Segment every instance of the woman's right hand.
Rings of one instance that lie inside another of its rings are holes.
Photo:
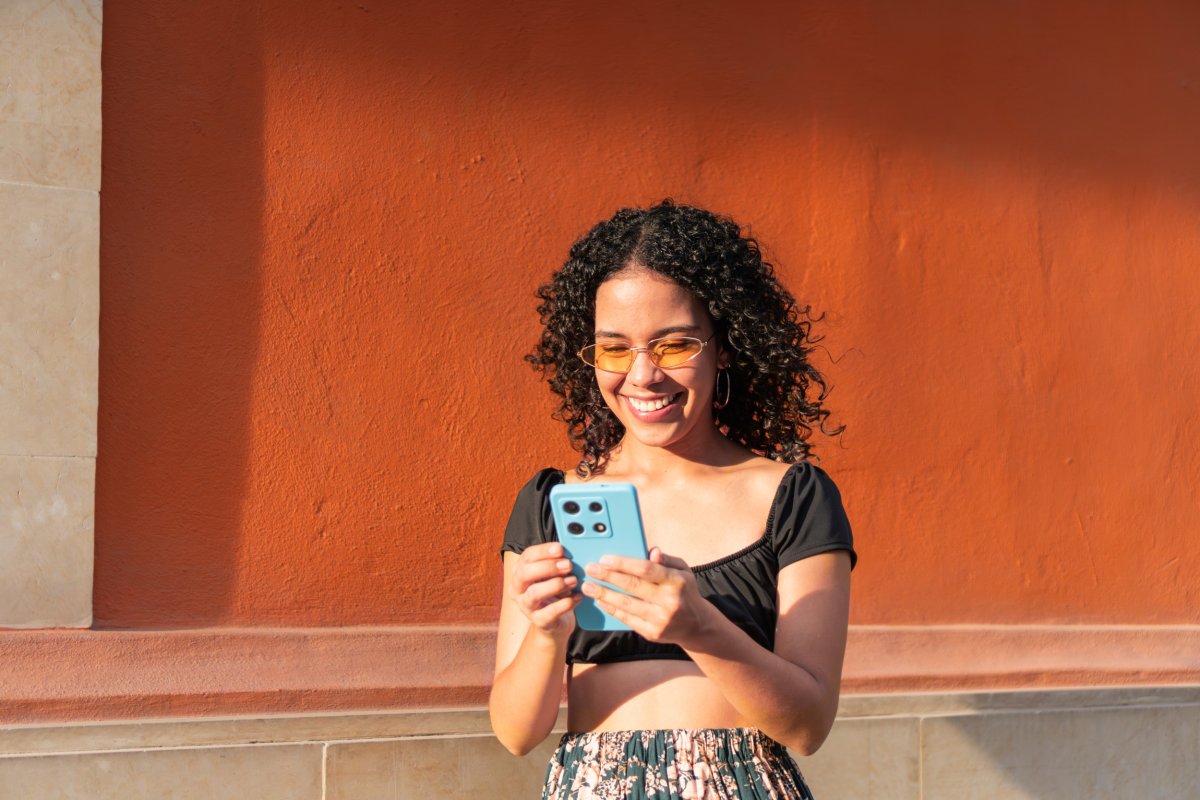
[[[564,558],[561,544],[556,541],[528,546],[519,556],[510,587],[511,596],[534,628],[550,636],[566,638],[575,628],[574,608],[583,598],[577,590],[577,579],[572,575],[570,562]]]

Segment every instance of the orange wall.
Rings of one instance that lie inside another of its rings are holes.
[[[96,519],[95,618],[98,626],[311,625],[485,621],[493,618],[499,578],[498,540],[515,489],[540,465],[572,463],[545,390],[519,359],[536,337],[533,291],[587,226],[622,205],[675,196],[749,221],[796,295],[825,311],[835,414],[848,433],[818,449],[844,491],[862,553],[853,595],[855,623],[1200,622],[1199,459],[1200,313],[1200,10],[1191,2],[1133,4],[1108,12],[1089,3],[764,3],[752,7],[688,3],[286,2],[107,0],[104,11],[100,405]]]

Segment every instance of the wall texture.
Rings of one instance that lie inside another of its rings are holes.
[[[621,206],[673,197],[734,215],[760,237],[792,291],[826,315],[825,367],[835,387],[829,402],[848,432],[817,449],[844,491],[863,558],[854,578],[854,623],[1200,623],[1200,549],[1196,548],[1200,375],[1200,221],[1200,11],[1193,3],[912,3],[604,4],[444,2],[366,3],[109,0],[105,5],[99,451],[96,484],[95,622],[104,628],[488,622],[494,614],[499,576],[498,539],[516,488],[539,466],[572,464],[544,390],[520,360],[536,335],[533,292],[586,227]]]

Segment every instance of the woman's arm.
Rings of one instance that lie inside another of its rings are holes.
[[[574,592],[575,579],[569,575],[569,563],[561,560],[562,548],[557,542],[530,546],[519,556],[511,552],[504,555],[504,592],[498,629],[496,672],[489,700],[489,712],[493,730],[502,744],[515,755],[525,755],[548,736],[557,718],[563,690],[567,642],[574,627],[573,611],[582,596]]]
[[[779,606],[775,652],[765,649],[700,596],[693,574],[681,560],[652,551],[650,561],[606,557],[607,566],[589,565],[588,575],[605,580],[635,596],[614,592],[589,581],[582,590],[648,640],[679,644],[743,717],[766,734],[806,756],[816,751],[831,730],[837,708],[848,621],[850,573],[850,559],[846,551],[835,551],[804,558],[780,570],[778,582]]]

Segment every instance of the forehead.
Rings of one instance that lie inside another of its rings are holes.
[[[689,290],[660,274],[643,270],[620,272],[599,286],[596,296],[596,331],[618,332],[630,336],[654,333],[664,328],[692,325],[701,327],[708,318],[707,312],[696,298]]]

